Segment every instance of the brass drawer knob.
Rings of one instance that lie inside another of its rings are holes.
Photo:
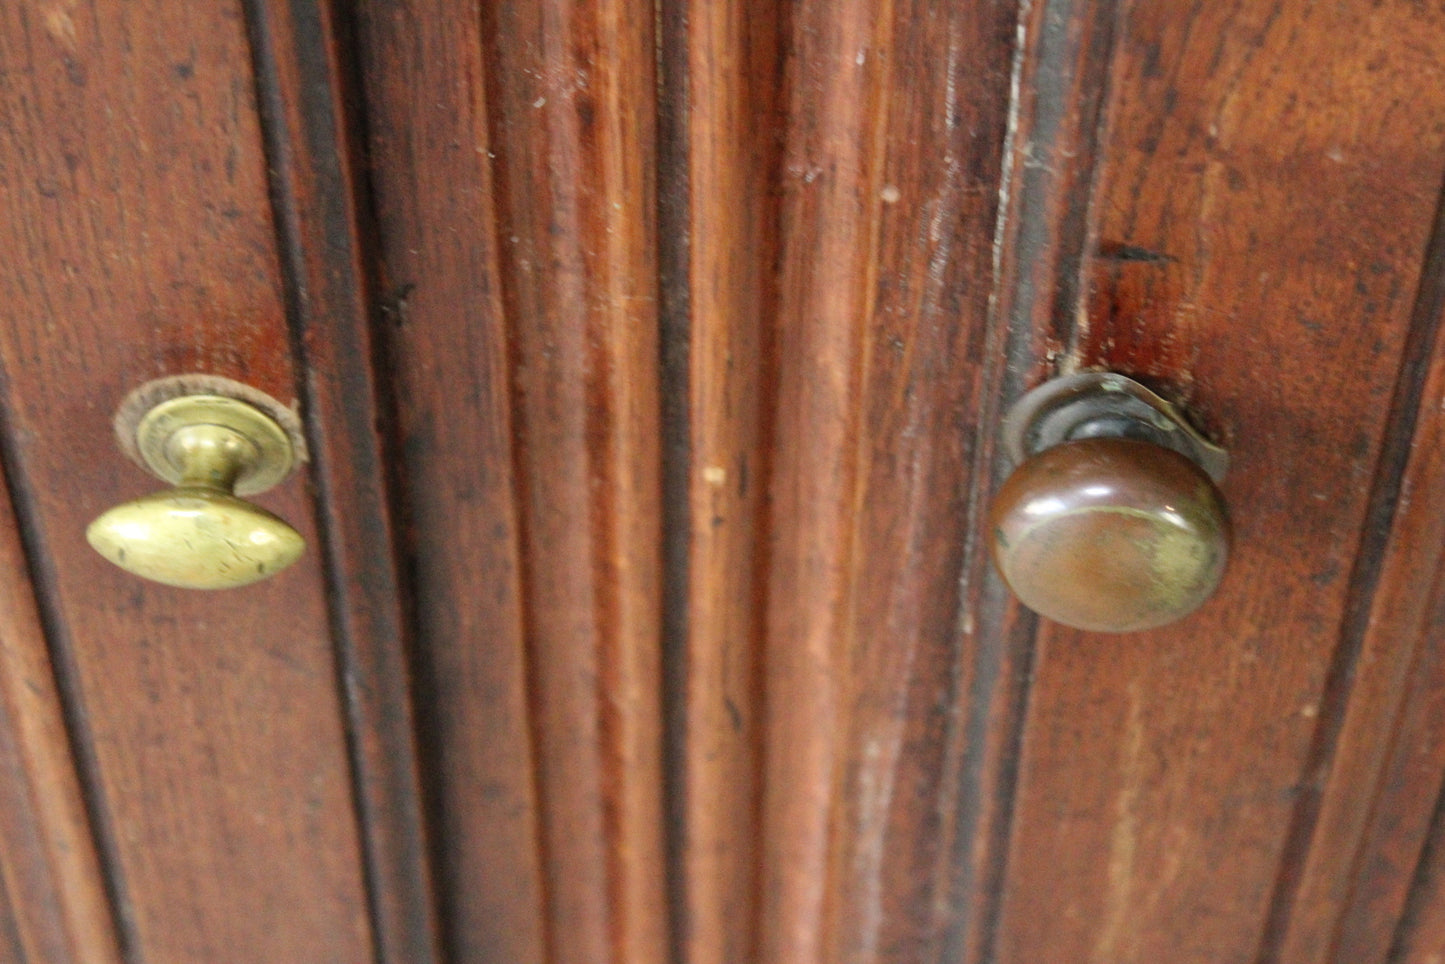
[[[1196,431],[1172,405],[1135,381],[1113,373],[1089,373],[1050,381],[1024,397],[1005,420],[1005,443],[1017,466],[995,497],[989,520],[993,557],[1004,580],[1026,606],[1059,623],[1091,631],[1125,632],[1162,626],[1193,612],[1211,595],[1221,579],[1229,552],[1230,534],[1224,502],[1215,484],[1227,469],[1227,454]]]
[[[246,585],[267,578],[295,562],[306,548],[303,537],[281,518],[237,496],[262,492],[287,477],[296,459],[290,436],[277,422],[255,406],[233,398],[202,394],[169,399],[146,411],[135,431],[136,448],[148,469],[175,487],[111,508],[88,526],[87,540],[102,556],[133,574],[171,586],[198,589],[222,589]]]

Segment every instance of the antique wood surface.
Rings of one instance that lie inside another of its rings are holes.
[[[761,701],[764,498],[768,475],[764,412],[773,384],[770,320],[775,306],[776,194],[781,145],[774,126],[781,88],[777,58],[781,14],[771,2],[664,3],[662,6],[659,166],[665,465],[667,578],[665,604],[670,812],[674,959],[709,964],[756,958],[759,916],[758,885],[763,707]]]
[[[532,702],[553,961],[649,963],[665,959],[669,942],[664,889],[660,709],[660,483],[654,171],[654,10],[640,0],[524,1],[484,7],[489,120],[495,167],[502,304],[510,323],[515,469],[526,578],[521,588],[531,656]]]
[[[1422,850],[1431,835],[1445,770],[1445,670],[1441,661],[1445,630],[1445,518],[1438,492],[1445,491],[1445,341],[1440,338],[1445,307],[1445,205],[1437,210],[1388,420],[1365,534],[1355,563],[1373,596],[1354,616],[1349,631],[1359,635],[1358,652],[1338,688],[1333,754],[1327,775],[1319,774],[1319,800],[1288,919],[1279,929],[1279,945],[1269,951],[1278,961],[1376,964],[1390,959],[1391,946],[1407,940],[1421,949],[1400,961],[1430,960],[1445,944],[1425,949],[1404,914],[1417,863],[1429,867]]]
[[[380,4],[366,13],[363,47],[383,253],[405,462],[409,550],[417,595],[429,740],[437,745],[436,812],[451,954],[463,961],[647,962],[665,960],[669,946],[663,866],[660,658],[660,475],[654,175],[652,7],[627,0],[488,5],[480,19],[447,3]]]
[[[348,21],[323,4],[274,0],[248,6],[251,33],[294,348],[305,375],[299,389],[313,459],[331,625],[347,712],[348,736],[364,836],[368,893],[379,961],[424,964],[437,960],[440,948],[423,821],[404,612],[384,460],[391,440],[383,437],[387,412],[373,383],[371,321],[377,314],[370,275],[372,253],[364,237],[369,201],[356,180],[366,172],[358,138]]]
[[[508,334],[502,301],[479,14],[446,16],[447,3],[366,8],[360,30],[383,283],[383,336],[397,410],[404,551],[415,614],[419,742],[429,773],[427,790],[442,922],[448,953],[459,962],[546,961],[549,932],[543,885],[546,866],[541,840],[522,587],[522,551],[513,463]]]
[[[0,958],[13,961],[94,961],[98,964],[121,964],[120,945],[70,741],[34,586],[27,577],[28,563],[9,495],[0,490],[0,571],[8,575],[0,581],[0,774],[0,879],[3,883],[4,919]]]
[[[1434,313],[1414,308],[1439,282],[1422,271],[1442,180],[1439,63],[1428,51],[1445,26],[1437,9],[1399,5],[1177,4],[1094,7],[1092,15],[1113,18],[1113,42],[1078,307],[1061,336],[1066,364],[1106,366],[1152,379],[1188,402],[1230,447],[1234,462],[1225,487],[1237,541],[1226,584],[1206,609],[1174,628],[1114,640],[1041,627],[1023,743],[997,961],[1359,961],[1332,955],[1333,878],[1359,856],[1349,827],[1356,801],[1376,794],[1378,748],[1369,735],[1407,693],[1400,686],[1380,697],[1369,655],[1381,647],[1365,632],[1374,591],[1428,593],[1433,577],[1410,573],[1408,529],[1396,564],[1385,543],[1409,443],[1407,415],[1421,402],[1421,381],[1407,372],[1434,335]],[[1333,759],[1338,801],[1321,794]]]
[[[900,961],[942,956],[955,901],[952,838],[960,813],[961,754],[972,691],[966,681],[976,662],[958,582],[967,548],[975,440],[991,431],[981,389],[996,361],[988,329],[997,187],[1005,134],[1013,16],[999,7],[879,3],[798,5],[785,23],[784,100],[775,327],[776,385],[770,407],[765,586],[762,917],[758,959],[766,961]]]
[[[1445,954],[1445,64],[1445,12],[1438,4],[1205,0],[714,0],[234,0],[221,4],[37,0],[0,11],[0,816],[0,959],[33,962],[454,962],[458,964],[1439,964]],[[1177,627],[1115,638],[1065,630],[1013,604],[990,566],[981,518],[1008,468],[997,427],[1012,400],[1054,373],[1108,367],[1139,377],[1185,405],[1229,451],[1235,554],[1219,597]],[[140,583],[94,556],[81,533],[101,509],[157,486],[114,447],[109,416],[127,391],[152,377],[191,372],[231,376],[300,411],[314,462],[262,501],[298,525],[311,547],[295,570],[237,593],[197,594]]]
[[[1438,804],[1429,839],[1421,856],[1417,872],[1410,881],[1409,898],[1393,940],[1390,944],[1387,959],[1394,964],[1432,964],[1440,960],[1445,946],[1445,862],[1442,858],[1441,833],[1444,826]],[[1378,948],[1371,947],[1369,953],[1378,957]]]
[[[289,577],[219,596],[144,584],[103,562],[83,541],[84,526],[100,510],[159,485],[119,454],[110,416],[127,391],[158,375],[200,371],[233,377],[291,404],[296,393],[245,25],[240,6],[143,3],[8,4],[0,14],[4,172],[0,346],[8,473],[73,738],[127,961],[270,960],[354,962],[370,958],[371,940],[343,717],[325,605],[325,586],[304,476],[262,499],[300,528],[312,548]]]
[[[443,931],[448,952],[458,961],[543,961],[548,939],[525,641],[521,592],[521,553],[513,472],[507,330],[502,309],[478,13],[446,19],[443,4],[366,10],[360,32],[379,226],[378,244],[383,266],[382,321],[405,472],[400,472],[404,553],[413,596],[416,631],[419,743],[430,773],[427,790]],[[437,93],[463,98],[466,111]]]

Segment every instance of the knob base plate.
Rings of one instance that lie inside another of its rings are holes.
[[[1175,451],[1196,464],[1217,483],[1222,481],[1228,469],[1228,454],[1197,430],[1177,407],[1137,381],[1114,372],[1085,372],[1053,379],[1028,392],[1012,408],[1004,421],[1003,436],[1006,451],[1016,466],[1029,457],[1061,443],[1093,437],[1129,437]]]
[[[194,395],[164,401],[145,413],[136,430],[136,446],[147,467],[159,477],[172,484],[181,484],[185,468],[176,459],[171,440],[180,430],[200,425],[212,425],[230,429],[252,444],[258,454],[243,465],[235,483],[236,495],[254,495],[273,487],[288,475],[296,462],[290,437],[278,423],[254,406],[236,399],[215,395]]]

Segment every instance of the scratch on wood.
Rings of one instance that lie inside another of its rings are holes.
[[[1132,245],[1116,243],[1101,244],[1098,256],[1101,260],[1121,262],[1152,263],[1156,264],[1167,263],[1178,263],[1179,259],[1166,253],[1153,251],[1143,247]]]
[[[42,18],[46,31],[69,50],[75,50],[77,46],[77,30],[71,11],[74,7],[76,0],[66,0],[64,2],[48,6],[43,11]]]
[[[1121,959],[1120,943],[1128,932],[1128,925],[1135,901],[1135,870],[1139,833],[1138,801],[1141,781],[1145,778],[1142,769],[1144,727],[1140,681],[1136,678],[1130,681],[1127,725],[1121,752],[1122,785],[1117,798],[1117,811],[1111,837],[1107,871],[1108,886],[1103,926],[1093,952],[1093,961],[1112,962]]]

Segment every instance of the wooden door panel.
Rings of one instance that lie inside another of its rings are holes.
[[[0,9],[0,448],[8,497],[0,505],[0,610],[0,959],[53,961],[657,962],[1429,964],[1445,952],[1440,802],[1445,774],[1445,513],[1442,509],[1445,273],[1445,14],[1425,3],[809,0],[247,1],[32,2]],[[1090,636],[1044,622],[1011,601],[988,563],[982,513],[1007,470],[997,439],[1001,412],[1034,383],[1084,367],[1139,376],[1188,406],[1230,449],[1235,555],[1219,597],[1180,625],[1129,637]],[[152,377],[197,372],[237,378],[298,408],[313,462],[263,501],[299,525],[311,548],[295,569],[240,592],[200,595],[140,583],[94,557],[81,538],[88,518],[155,485],[114,447],[109,416],[127,391]]]
[[[5,64],[5,322],[0,328],[7,467],[43,607],[44,617],[127,959],[151,961],[291,960],[356,962],[372,953],[367,891],[351,785],[347,722],[339,692],[318,535],[303,477],[262,500],[298,526],[312,548],[288,577],[229,594],[196,594],[140,582],[103,562],[82,538],[86,523],[104,508],[158,486],[121,456],[110,428],[111,413],[129,390],[156,376],[200,371],[238,379],[291,404],[297,397],[297,369],[285,309],[247,29],[240,5],[181,6],[153,2],[6,6],[0,36]]]
[[[1328,775],[1318,776],[1317,800],[1297,818],[1296,861],[1298,880],[1284,896],[1291,900],[1278,925],[1281,961],[1382,962],[1412,932],[1411,914],[1404,913],[1417,866],[1429,867],[1426,841],[1432,838],[1445,761],[1440,653],[1445,567],[1445,515],[1435,494],[1443,491],[1441,417],[1445,405],[1445,345],[1440,335],[1445,308],[1445,208],[1437,208],[1429,246],[1426,250],[1375,478],[1372,502],[1356,564],[1362,601],[1346,625],[1343,649],[1332,668],[1335,703],[1316,738],[1316,760],[1329,759]],[[1401,960],[1429,959],[1423,950]]]
[[[1423,271],[1442,179],[1439,63],[1402,36],[1440,36],[1445,23],[1425,8],[1184,3],[1094,8],[1092,15],[1116,19],[1095,32],[1113,37],[1087,242],[1078,285],[1080,303],[1058,335],[1065,366],[1107,367],[1157,380],[1193,406],[1230,446],[1233,462],[1225,487],[1237,536],[1226,584],[1206,609],[1169,630],[1109,640],[1047,626],[1040,631],[1020,766],[999,960],[1336,961],[1331,934],[1358,849],[1347,825],[1375,793],[1382,748],[1368,732],[1392,716],[1403,687],[1383,699],[1360,687],[1353,707],[1350,681],[1376,685],[1360,648],[1381,569],[1403,582],[1412,563],[1394,563],[1384,547],[1416,407],[1426,403],[1415,370],[1434,337],[1435,278]],[[1347,706],[1359,719],[1327,800],[1331,822],[1318,824],[1323,788]]]

